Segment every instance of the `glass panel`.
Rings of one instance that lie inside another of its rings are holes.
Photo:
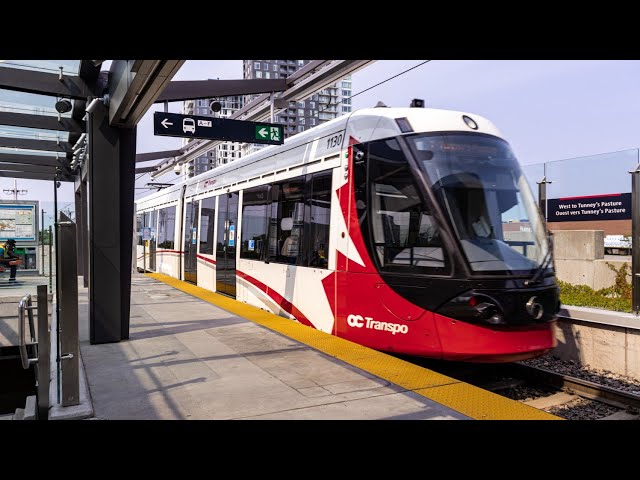
[[[43,129],[38,129],[26,127],[19,127],[3,125],[0,125],[0,136],[3,136],[17,138],[40,139],[45,140],[53,140],[68,141],[69,136],[69,132]]]
[[[472,269],[481,272],[530,274],[546,262],[548,248],[545,229],[539,211],[527,182],[516,159],[507,143],[500,138],[479,134],[441,134],[425,135],[421,134],[408,137],[418,161],[432,182],[434,192],[443,209],[450,217]]]
[[[638,162],[638,149],[623,151],[556,161],[546,163],[546,175],[551,184],[547,185],[547,198],[554,198],[631,192],[631,176],[628,172],[635,169]]]
[[[521,167],[524,174],[526,178],[531,191],[537,204],[539,199],[538,194],[538,183],[544,178],[545,172],[545,164],[533,164],[529,165],[524,165]],[[548,192],[548,185],[547,187],[547,194]]]
[[[19,149],[8,147],[0,147],[0,153],[5,154],[25,155],[32,156],[40,156],[56,158],[62,159],[66,159],[66,154],[62,152],[56,152],[36,150],[23,149]]]
[[[304,177],[297,177],[273,186],[272,191],[273,202],[271,208],[270,255],[274,256],[273,261],[281,263],[298,264],[299,248],[302,235],[304,212],[303,196],[304,192]]]
[[[174,249],[175,223],[176,206],[165,208],[159,211],[158,232],[158,248],[171,250]]]
[[[30,114],[34,114],[48,116],[58,116],[55,106],[58,99],[54,96],[50,96],[9,90],[0,89],[0,111]],[[70,111],[60,115],[65,118],[70,118],[72,112]]]
[[[241,258],[254,259],[262,259],[264,254],[267,229],[267,209],[269,200],[268,193],[268,186],[261,186],[245,190],[243,196],[242,232],[241,247]]]
[[[307,176],[307,191],[305,195],[305,207],[304,218],[305,226],[304,235],[307,239],[304,243],[305,248],[303,254],[303,258],[308,260],[308,265],[314,267],[327,268],[328,264],[329,227],[330,219],[331,193],[331,172],[322,172]]]
[[[374,142],[369,145],[369,176],[371,188],[372,226],[375,249],[379,262],[383,269],[393,271],[404,271],[397,268],[409,268],[428,273],[447,273],[448,260],[443,247],[438,226],[430,212],[420,197],[411,171],[397,141],[393,139]]]
[[[153,210],[150,215],[151,238],[149,242],[149,264],[148,268],[155,271],[156,267],[156,254],[157,232],[157,226],[158,210]]]
[[[215,197],[203,199],[201,202],[200,234],[200,253],[213,255],[214,240],[213,235],[214,229],[215,207]]]
[[[80,64],[80,60],[0,60],[0,68],[9,68],[31,70],[40,71],[50,73],[60,73],[60,67],[63,67],[63,74],[70,75],[77,75]]]

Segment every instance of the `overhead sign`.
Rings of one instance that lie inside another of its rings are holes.
[[[154,112],[154,134],[157,135],[190,138],[233,141],[237,142],[281,145],[284,141],[284,129],[282,125],[262,122],[256,122],[221,118],[158,112]]]
[[[576,197],[569,197],[554,199],[547,200],[547,222],[610,220],[626,220],[631,219],[631,193],[599,195]]]

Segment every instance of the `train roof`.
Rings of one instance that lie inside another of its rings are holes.
[[[314,161],[313,156],[318,154],[314,148],[306,148],[311,144],[323,138],[329,138],[338,132],[344,132],[342,142],[346,141],[348,135],[359,143],[388,137],[421,132],[454,131],[473,131],[490,134],[502,138],[501,133],[490,121],[479,115],[459,111],[425,108],[374,107],[358,110],[329,121],[286,139],[282,145],[270,146],[248,155],[240,159],[215,168],[183,181],[175,185],[135,200],[137,204],[151,203],[156,204],[177,200],[181,193],[183,186],[187,184],[187,195],[200,193],[210,185],[230,184],[234,181],[243,181],[271,170],[286,168],[300,162],[300,158],[305,157],[305,161]],[[396,119],[405,119],[411,130],[407,131],[406,123],[402,131]],[[318,152],[332,155],[334,151]],[[340,150],[342,144],[337,146],[335,150]],[[466,118],[472,119],[471,124]]]

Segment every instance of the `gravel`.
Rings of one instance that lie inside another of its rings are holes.
[[[619,411],[621,409],[602,403],[581,398],[545,410],[554,415],[570,420],[597,420],[608,416]]]
[[[543,368],[566,375],[571,376],[590,381],[636,395],[640,395],[640,381],[604,370],[598,370],[591,368],[587,365],[582,365],[571,360],[562,360],[550,354],[538,358],[519,362],[523,364]]]

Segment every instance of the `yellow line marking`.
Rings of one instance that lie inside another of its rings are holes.
[[[560,420],[561,418],[516,401],[501,396],[386,354],[284,318],[277,315],[163,274],[147,273],[145,275],[272,330],[278,332],[385,380],[437,402],[474,419],[501,420]]]

